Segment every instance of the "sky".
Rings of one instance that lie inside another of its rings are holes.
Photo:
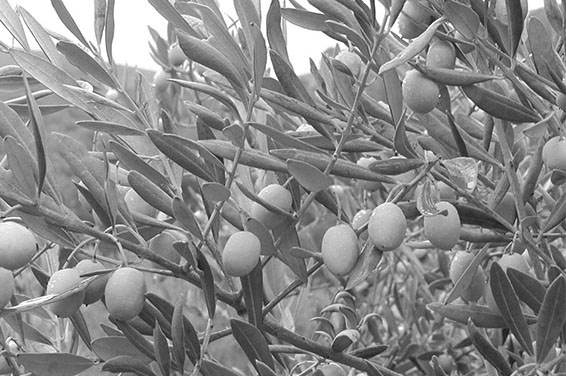
[[[148,42],[150,38],[147,26],[151,26],[165,38],[167,23],[147,1],[137,0],[115,0],[115,10],[116,28],[113,49],[115,59],[118,63],[152,69],[158,68],[149,55]],[[336,42],[323,34],[298,28],[293,25],[288,25],[288,41],[290,58],[297,73],[305,73],[309,71],[309,56],[316,62],[320,59],[321,52],[327,47],[334,46]],[[50,0],[7,0],[13,6],[18,5],[24,8],[42,24],[45,28],[67,36],[72,36],[63,25],[52,8]],[[87,40],[95,43],[94,28],[94,0],[66,0],[65,5],[75,20]],[[219,0],[225,13],[236,19],[232,0]],[[0,22],[0,40],[11,45],[12,38]],[[261,0],[262,11],[265,15],[271,1],[267,0]],[[30,34],[28,40],[34,41]]]

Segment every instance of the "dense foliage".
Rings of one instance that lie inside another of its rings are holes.
[[[113,0],[95,0],[95,41],[87,41],[61,0],[50,1],[70,35],[64,36],[47,31],[29,11],[0,0],[0,20],[15,40],[0,47],[15,63],[0,68],[0,90],[10,94],[0,105],[1,160],[0,165],[0,305],[0,344],[3,348],[0,373],[47,375],[109,374],[230,376],[235,375],[505,375],[566,374],[566,226],[566,144],[563,126],[566,111],[565,56],[566,7],[553,0],[545,0],[544,11],[530,16],[520,0],[308,0],[308,5],[290,0],[292,6],[248,0],[234,1],[238,20],[225,17],[214,0],[183,1],[147,0],[168,22],[167,36],[150,29],[150,55],[161,68],[151,79],[140,73],[128,78],[118,75],[112,51],[115,24]],[[336,48],[324,53],[307,78],[298,76],[292,66],[285,32],[287,23],[324,33],[337,41]],[[47,131],[50,118],[69,111],[79,111],[84,118],[73,125],[89,132],[88,144],[66,133]],[[30,51],[30,34],[41,48],[40,53]],[[60,163],[71,179],[61,176]]]

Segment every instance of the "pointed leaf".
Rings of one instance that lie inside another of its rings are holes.
[[[554,350],[556,340],[560,335],[562,329],[566,322],[566,279],[563,275],[553,281],[546,292],[539,314],[537,324],[536,350],[537,358],[537,362],[540,363],[544,360],[549,352]]]
[[[200,345],[197,333],[190,321],[183,315],[183,324],[186,353],[194,364],[200,357]],[[172,332],[174,326],[173,321],[175,321],[174,317],[176,306],[182,303],[177,301],[176,305],[174,307],[171,303],[160,296],[153,293],[148,293],[146,296],[151,303],[171,322]]]
[[[375,172],[387,175],[399,175],[411,171],[415,170],[424,165],[423,161],[418,159],[404,158],[392,158],[384,160],[376,160],[371,162],[368,166],[370,170]]]
[[[277,257],[291,269],[296,276],[302,283],[307,284],[308,276],[305,260],[294,257],[289,254],[292,247],[300,247],[299,236],[294,226],[286,226],[285,224],[273,230],[272,231],[275,239],[280,239],[279,250]]]
[[[11,170],[14,177],[23,193],[29,198],[33,200],[36,200],[38,192],[37,181],[37,172],[35,160],[31,154],[18,142],[11,136],[7,136],[4,140],[4,147],[7,155],[7,159]]]
[[[550,24],[554,30],[556,34],[563,34],[563,27],[564,21],[562,12],[556,0],[544,0],[544,7],[547,18]]]
[[[204,374],[214,376],[240,376],[240,374],[236,372],[217,362],[204,359],[201,366]]]
[[[274,128],[264,124],[258,123],[248,123],[249,125],[263,133],[276,142],[292,148],[319,153],[321,150],[307,142],[305,142],[298,138],[289,135]]]
[[[212,181],[214,180],[203,161],[198,158],[193,152],[182,144],[176,139],[156,130],[147,130],[148,136],[157,148],[176,163],[186,170],[207,181]]]
[[[335,164],[331,171],[331,174],[344,177],[372,181],[377,181],[391,183],[396,183],[395,180],[387,176],[373,172],[352,162],[340,159]],[[318,168],[319,170],[324,171],[331,159],[331,157],[325,154],[315,153],[293,149],[274,149],[269,152],[277,157],[285,160],[294,159],[310,164]]]
[[[198,142],[190,139],[170,134],[165,134],[165,139],[170,140],[176,142],[182,146],[197,151],[199,155],[204,161],[206,166],[209,167],[211,165],[218,170],[217,174],[222,174],[223,172],[227,172],[227,170],[223,163],[212,153]]]
[[[475,276],[478,271],[478,268],[486,255],[489,249],[490,248],[486,245],[476,254],[472,260],[465,269],[454,285],[454,287],[446,299],[445,304],[449,304],[450,303],[462,295],[464,292],[470,285]]]
[[[51,0],[51,3],[57,14],[59,18],[66,27],[85,47],[90,46],[89,44],[78,27],[75,21],[70,14],[67,9],[62,0]]]
[[[127,178],[130,185],[142,199],[157,209],[173,217],[174,215],[172,207],[172,199],[160,188],[143,175],[137,171],[133,170],[128,173]]]
[[[149,366],[137,359],[129,356],[119,356],[106,361],[102,367],[102,371],[115,373],[128,372],[132,372],[139,376],[157,376],[153,372]]]
[[[415,66],[420,72],[428,78],[442,85],[459,86],[465,86],[502,78],[497,76],[478,73],[467,71],[427,66],[425,63],[420,63]]]
[[[86,103],[84,99],[70,89],[70,85],[77,85],[72,77],[63,71],[39,57],[27,52],[16,50],[11,50],[10,53],[14,60],[33,77],[55,93],[70,103],[84,110],[91,110],[93,106]]]
[[[335,33],[344,35],[352,45],[360,49],[360,50],[364,56],[370,55],[370,51],[367,40],[357,31],[353,28],[342,23],[331,20],[325,22],[331,31]]]
[[[403,106],[402,85],[396,70],[392,69],[383,73],[381,76],[384,82],[386,94],[387,101],[394,124],[400,124],[403,120],[404,109]]]
[[[138,136],[146,134],[141,130],[124,125],[110,122],[103,121],[89,120],[76,121],[76,124],[79,126],[89,130],[98,132],[102,132],[114,135]]]
[[[158,364],[161,371],[162,375],[167,376],[170,374],[171,360],[167,340],[160,327],[156,321],[155,325],[153,337],[154,347],[154,351],[156,358]]]
[[[248,46],[253,46],[254,37],[251,24],[261,25],[261,20],[260,9],[256,8],[256,4],[260,3],[250,0],[236,0],[233,1],[237,16],[240,21],[246,41]]]
[[[44,28],[27,10],[22,7],[19,7],[18,10],[22,18],[34,37],[37,43],[43,52],[52,63],[59,67],[63,66],[64,59],[61,55],[57,50],[55,45],[50,35]]]
[[[512,285],[520,300],[524,302],[533,310],[535,314],[539,313],[547,289],[535,278],[514,268],[507,268],[507,274]]]
[[[191,2],[187,4],[192,8],[196,10],[200,15],[204,25],[206,28],[214,38],[214,46],[228,58],[240,72],[242,79],[247,80],[251,71],[249,61],[238,44],[232,36],[222,17],[221,13],[217,13],[214,8],[216,8],[215,3],[211,2],[205,5]]]
[[[471,319],[468,322],[468,328],[472,342],[474,346],[482,356],[504,376],[508,376],[512,374],[512,369],[502,354],[492,344],[476,327]]]
[[[250,29],[252,34],[253,46],[252,51],[253,72],[254,86],[257,93],[261,91],[263,76],[264,76],[267,60],[267,51],[266,44],[261,31],[259,25],[254,22],[250,23]]]
[[[73,325],[75,329],[78,333],[86,347],[90,350],[92,350],[91,343],[92,341],[90,332],[86,321],[80,309],[70,316],[70,320]]]
[[[274,362],[267,342],[262,332],[254,326],[238,319],[231,319],[230,323],[234,337],[252,364],[255,365],[255,361],[258,360],[266,364],[272,369],[274,369]]]
[[[287,168],[285,164],[276,158],[257,150],[247,148],[241,154],[239,162],[244,165],[273,171],[287,172]],[[234,160],[236,154],[237,148],[230,143],[230,142],[218,140],[199,140],[198,143],[203,146],[216,156],[230,160]]]
[[[91,346],[95,354],[104,361],[107,361],[118,356],[127,356],[135,358],[144,363],[147,364],[152,360],[130,343],[128,339],[122,335],[118,336],[112,335],[114,336],[100,337],[93,340]]]
[[[331,179],[317,168],[308,163],[293,159],[287,159],[287,167],[291,175],[307,190],[311,192],[318,192],[327,189],[332,183]]]
[[[175,196],[172,202],[172,211],[176,219],[194,236],[200,240],[203,240],[202,232],[194,215],[191,211],[188,206],[180,196]]]
[[[249,323],[257,327],[260,327],[263,320],[262,307],[263,309],[263,282],[262,267],[261,263],[257,263],[253,270],[247,275],[241,277],[241,281],[244,299],[247,310]]]
[[[288,54],[286,41],[281,28],[281,9],[278,0],[272,0],[266,17],[266,29],[267,37],[270,49],[274,50],[275,52],[289,64],[289,60]]]
[[[37,162],[37,192],[38,198],[43,188],[46,176],[47,168],[46,152],[44,143],[45,137],[45,126],[42,115],[29,86],[26,78],[24,81],[26,92],[26,96],[29,108],[30,124],[34,137]]]
[[[396,126],[394,137],[394,146],[395,150],[405,157],[410,158],[415,158],[417,155],[409,141],[406,132],[404,117],[401,117],[399,122]]]
[[[479,16],[469,7],[461,3],[450,0],[444,3],[444,14],[459,32],[468,40],[473,40],[478,33],[480,22]]]
[[[188,22],[175,8],[168,0],[148,0],[149,4],[153,6],[157,12],[161,15],[176,28],[182,30],[186,33],[193,35],[197,35],[196,31],[192,28]]]
[[[452,303],[447,305],[442,305],[444,304],[436,302],[427,304],[427,308],[428,308],[442,316],[465,325],[470,318],[476,326],[487,328],[507,328],[509,326],[501,315],[493,312],[490,308],[483,306],[475,306],[460,304],[456,304]],[[532,324],[536,322],[536,317],[531,316],[527,316],[526,319],[529,324]]]
[[[277,376],[277,374],[268,366],[264,363],[259,360],[256,360],[256,368],[258,372],[259,376]]]
[[[464,141],[456,124],[453,115],[447,110],[446,114],[452,135],[454,139],[454,143],[456,144],[460,157],[469,157],[469,155],[465,141]]]
[[[334,122],[332,118],[323,112],[302,101],[287,95],[271,90],[264,88],[261,92],[261,97],[269,103],[274,104],[303,117],[308,120],[330,125],[334,125]]]
[[[21,332],[26,341],[32,341],[47,345],[52,347],[55,346],[51,339],[46,336],[39,330],[24,321],[21,321],[22,327]],[[20,323],[15,315],[13,316],[7,316],[3,318],[9,326],[16,331],[20,331],[19,327]]]
[[[236,117],[240,118],[239,111],[231,97],[226,94],[218,89],[207,84],[203,84],[196,82],[189,81],[177,79],[169,79],[169,81],[177,84],[183,87],[191,89],[209,95],[217,100],[226,106]]]
[[[333,19],[323,14],[308,11],[300,9],[286,8],[281,8],[280,11],[283,18],[293,24],[298,26],[303,29],[311,30],[316,31],[328,31],[329,29],[328,25],[325,22]]]
[[[470,85],[468,86],[463,86],[462,89],[467,96],[481,109],[493,116],[500,119],[518,123],[531,122],[537,122],[541,120],[538,115],[528,108],[517,102],[493,91],[485,89],[475,85]]]
[[[529,354],[533,355],[532,341],[527,323],[521,309],[519,300],[506,274],[498,263],[492,263],[490,271],[490,285],[493,296],[499,310],[505,321],[518,341]]]
[[[95,0],[94,4],[95,12],[94,27],[97,44],[99,46],[101,45],[102,37],[106,21],[106,0]]]
[[[114,35],[115,25],[114,18],[115,0],[107,0],[106,12],[105,35],[105,44],[107,56],[112,65],[114,60],[113,57],[113,51],[112,51]]]
[[[17,14],[7,0],[0,0],[0,21],[6,28],[10,33],[20,44],[25,50],[29,50],[29,45],[27,41],[25,32],[23,27]]]
[[[93,366],[95,364],[92,360],[76,355],[65,353],[42,353],[22,352],[17,355],[17,362],[24,366],[27,371],[38,375],[51,376],[73,376]]]
[[[232,144],[234,146],[238,148],[245,148],[245,139],[244,130],[237,124],[233,124],[223,128],[222,133]]]
[[[109,143],[109,148],[120,161],[120,162],[126,169],[135,170],[146,177],[166,192],[170,191],[170,184],[166,177],[158,171],[152,167],[131,151],[115,141],[111,140]]]
[[[234,89],[243,88],[244,86],[238,71],[230,61],[219,51],[207,42],[192,36],[179,30],[178,35],[179,45],[187,57],[192,60],[219,73],[227,79],[233,85]]]
[[[222,131],[226,125],[221,117],[217,113],[212,111],[204,106],[194,103],[186,101],[185,103],[190,111],[199,117],[204,123],[212,128],[217,130]]]
[[[199,269],[202,271],[201,278],[201,285],[205,295],[205,299],[210,320],[214,318],[216,307],[216,301],[215,288],[212,270],[206,258],[202,252],[197,249],[197,260]]]
[[[310,106],[314,107],[317,106],[301,80],[294,71],[291,65],[281,56],[274,50],[269,50],[270,58],[272,63],[273,69],[280,84],[283,89],[284,93],[291,97],[304,102]]]
[[[566,189],[562,194],[558,200],[556,205],[553,206],[550,214],[546,220],[542,227],[542,232],[548,232],[556,226],[560,224],[566,217]]]
[[[74,43],[63,41],[57,42],[57,50],[65,56],[69,62],[81,70],[81,72],[87,73],[100,82],[110,87],[114,87],[115,83],[113,79],[104,67],[97,61],[80,47]]]
[[[225,186],[218,183],[213,182],[211,183],[204,183],[201,187],[204,199],[213,203],[225,201],[230,198],[230,191]]]
[[[381,66],[379,72],[380,75],[387,71],[395,68],[407,62],[424,50],[429,44],[439,26],[445,22],[445,18],[440,18],[435,21],[421,34],[416,38],[404,49],[395,57]]]
[[[185,351],[184,347],[185,339],[184,335],[183,318],[184,318],[183,311],[183,307],[185,303],[185,295],[183,294],[177,298],[171,322],[172,345],[173,347],[173,358],[177,364],[180,369],[184,369],[185,355]]]
[[[152,343],[139,331],[134,327],[135,321],[126,322],[118,320],[111,320],[125,336],[131,344],[139,350],[146,356],[155,361],[155,356]],[[146,325],[147,329],[148,327],[150,332],[145,334],[151,334],[151,327]],[[145,324],[141,319],[140,321]]]
[[[256,235],[260,241],[261,247],[261,255],[270,256],[276,254],[276,250],[271,233],[269,231],[262,223],[255,219],[250,217],[246,221],[246,229]]]
[[[375,248],[373,246],[370,242],[366,242],[358,259],[356,264],[351,272],[350,272],[346,288],[348,290],[367,280],[370,275],[377,271],[377,266],[383,257],[383,253]]]
[[[511,43],[511,55],[514,57],[517,51],[517,49],[521,40],[524,22],[526,15],[523,14],[522,5],[520,0],[505,0],[506,5],[509,24],[509,39]]]

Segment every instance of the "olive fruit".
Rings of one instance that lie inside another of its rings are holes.
[[[97,278],[88,284],[85,290],[84,304],[87,305],[91,304],[99,300],[104,294],[105,287],[108,280],[108,275],[107,274],[96,277]],[[79,273],[81,275],[98,271],[105,269],[104,265],[97,261],[89,259],[85,259],[78,262],[75,268]]]
[[[377,249],[384,251],[391,251],[397,249],[402,243],[404,239],[407,226],[406,218],[403,212],[396,204],[387,202],[376,207],[373,211],[368,224],[368,233],[371,240]]]
[[[14,293],[15,289],[15,283],[12,271],[4,268],[0,268],[0,286],[3,286],[0,290],[0,309],[3,309],[10,301]]]
[[[438,40],[431,44],[427,52],[426,59],[426,65],[430,67],[437,68],[454,69],[456,60],[456,51],[454,46],[451,42]]]
[[[439,213],[429,216],[424,216],[424,235],[432,244],[434,246],[440,249],[449,250],[456,245],[459,239],[461,231],[461,224],[459,215],[457,209],[450,203],[445,201],[441,201],[436,204]]]
[[[292,197],[290,192],[284,187],[278,184],[270,184],[262,189],[259,193],[258,197],[272,205],[281,209],[282,211],[289,212],[292,207]],[[262,223],[267,229],[273,229],[282,224],[285,220],[285,216],[271,211],[266,208],[257,202],[253,202],[251,208],[251,217]]]
[[[0,225],[0,267],[12,270],[18,269],[26,265],[31,261],[37,250],[37,242],[33,233],[25,227],[15,222],[2,222]]]
[[[242,277],[250,273],[258,263],[260,258],[261,246],[259,238],[251,232],[245,231],[240,231],[231,235],[224,247],[222,255],[222,261],[225,272],[229,275],[235,277]]]
[[[548,169],[552,170],[556,169],[559,170],[566,171],[566,140],[560,136],[556,136],[547,141],[544,146],[542,152],[542,158],[544,163]]]
[[[50,278],[47,285],[46,294],[60,294],[78,286],[81,280],[79,272],[73,268],[57,270]],[[83,303],[85,295],[85,291],[84,289],[61,300],[51,303],[47,306],[54,314],[60,317],[68,317],[75,313]]]
[[[402,95],[408,107],[415,112],[420,113],[427,113],[433,110],[439,102],[440,89],[438,85],[433,81],[424,76],[423,74],[416,70],[409,70],[406,74],[402,84]]]
[[[470,283],[463,293],[461,297],[468,302],[477,301],[484,293],[486,286],[486,276],[481,266],[478,266]],[[475,255],[464,251],[457,251],[451,263],[449,270],[449,276],[451,281],[455,284],[462,275],[470,263],[471,263]]]
[[[111,317],[118,320],[125,321],[131,320],[139,314],[143,308],[145,300],[145,294],[147,291],[145,279],[143,273],[138,270],[131,267],[121,267],[113,272],[109,278],[105,288],[105,303],[108,311]]]
[[[325,233],[322,240],[321,251],[324,262],[329,271],[336,275],[341,276],[348,274],[354,267],[357,261],[359,252],[357,236],[352,228],[346,224],[341,224],[329,228]]]
[[[400,14],[399,13],[398,21],[399,33],[404,38],[410,39],[418,37],[432,21],[432,17],[428,12],[425,7],[419,4],[417,0],[407,0],[404,5]]]

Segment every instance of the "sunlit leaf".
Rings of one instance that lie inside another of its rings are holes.
[[[452,178],[457,185],[471,193],[473,192],[477,185],[478,175],[479,171],[477,162],[473,158],[463,157],[442,161],[442,163],[447,169]]]
[[[20,44],[24,49],[29,50],[29,45],[27,41],[25,32],[20,20],[17,14],[12,7],[10,3],[6,0],[0,0],[0,22],[7,28],[10,33]]]
[[[443,17],[435,21],[421,34],[416,38],[404,49],[396,56],[381,66],[379,72],[381,74],[387,71],[395,68],[409,61],[427,47],[432,39],[437,29],[446,21]]]

